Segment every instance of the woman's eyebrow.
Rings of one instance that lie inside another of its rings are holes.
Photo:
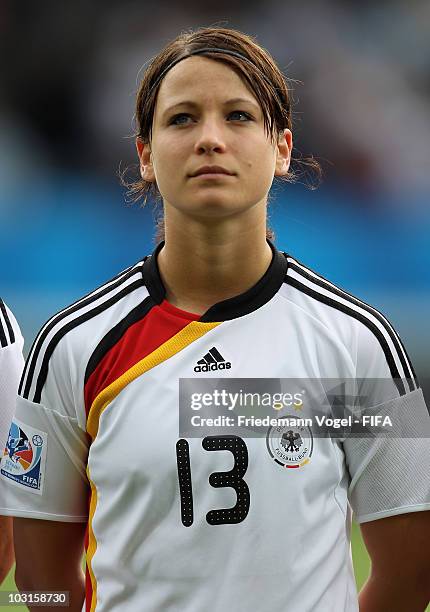
[[[198,108],[200,105],[194,101],[188,100],[184,100],[174,104],[170,106],[163,112],[163,116],[167,115],[177,108],[183,106],[194,108]],[[224,101],[223,104],[225,106],[241,103],[241,104],[245,103],[258,108],[258,106],[253,100],[249,98],[244,98],[238,97],[236,98],[232,98]]]

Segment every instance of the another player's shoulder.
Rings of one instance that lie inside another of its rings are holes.
[[[20,395],[27,399],[38,402],[50,367],[55,359],[59,368],[77,368],[85,366],[85,361],[103,337],[135,308],[148,294],[145,285],[142,270],[145,258],[121,272],[97,288],[55,314],[42,326],[29,352],[19,390]]]
[[[5,348],[9,346],[22,344],[22,336],[17,322],[12,312],[2,298],[0,298],[0,349]]]

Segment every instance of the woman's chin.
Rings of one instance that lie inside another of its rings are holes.
[[[230,216],[231,215],[246,210],[247,206],[240,203],[232,201],[232,199],[226,196],[218,195],[209,195],[189,200],[186,207],[184,207],[183,212],[194,216],[214,218]]]

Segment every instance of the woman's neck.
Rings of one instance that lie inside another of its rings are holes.
[[[198,233],[175,231],[173,237],[166,224],[166,235],[165,244],[158,256],[158,267],[166,292],[166,299],[175,306],[184,310],[198,314],[203,314],[214,304],[240,294],[252,287],[264,274],[269,267],[272,257],[272,252],[266,240],[265,226],[249,228],[249,232],[242,228],[236,235],[226,233],[218,236],[212,234],[208,237]]]

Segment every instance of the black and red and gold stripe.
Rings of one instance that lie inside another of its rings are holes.
[[[102,413],[118,394],[131,382],[151,369],[165,361],[219,325],[221,322],[202,322],[197,320],[199,316],[176,309],[165,301],[158,305],[152,298],[148,297],[134,309],[104,337],[95,350],[88,363],[85,379],[84,395],[87,418],[87,430],[92,440],[96,439]],[[92,560],[96,551],[97,543],[92,526],[92,522],[97,505],[97,490],[91,478],[89,467],[87,467],[87,474],[91,489],[88,526],[86,543],[87,559],[87,580],[86,603],[87,610],[92,612],[96,608],[97,594],[97,583],[92,567]],[[174,316],[179,311],[182,316]]]

